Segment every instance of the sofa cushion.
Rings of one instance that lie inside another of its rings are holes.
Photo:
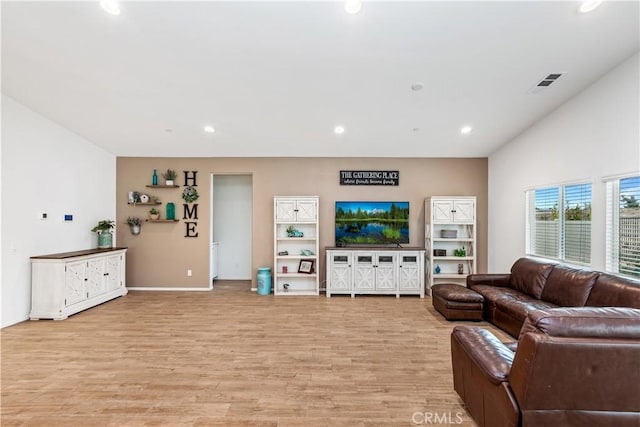
[[[625,339],[640,340],[640,309],[617,307],[577,307],[575,308],[557,308],[533,311],[528,314],[520,332],[520,339],[525,333],[536,332],[557,337],[590,338]]]
[[[546,280],[555,264],[550,262],[545,262],[528,258],[519,258],[514,264],[511,269],[510,287],[538,299],[540,299]]]
[[[497,300],[507,295],[511,295],[515,296],[519,295],[523,295],[522,293],[513,289],[509,288],[501,287],[497,287],[489,285],[474,285],[471,289],[484,297],[485,302],[489,302],[494,305]]]
[[[640,280],[631,279],[604,273],[601,273],[597,279],[590,293],[585,305],[589,306],[604,307],[625,307],[640,308]]]
[[[584,306],[600,272],[577,269],[562,265],[556,265],[550,273],[544,286],[540,299],[560,306],[571,307],[577,307]]]
[[[522,322],[525,320],[529,312],[537,310],[553,308],[558,306],[549,302],[538,300],[529,296],[524,294],[518,295],[506,295],[496,301],[496,308],[501,311]],[[513,332],[517,333],[517,329]]]

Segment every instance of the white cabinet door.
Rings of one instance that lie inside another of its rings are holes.
[[[111,291],[120,288],[122,285],[121,275],[122,265],[122,256],[118,255],[113,256],[106,257],[105,281],[106,287],[106,291]]]
[[[434,223],[449,223],[453,222],[453,216],[454,204],[453,200],[438,200],[433,202],[432,218]]]
[[[91,259],[87,261],[86,279],[86,286],[87,298],[91,298],[97,295],[99,295],[105,292],[105,272],[106,274],[105,265],[105,257],[100,257],[102,258]]]
[[[86,299],[85,282],[86,261],[81,261],[77,262],[66,264],[65,281],[65,305],[68,306],[82,301]]]
[[[331,268],[330,277],[331,291],[348,291],[352,289],[352,279],[351,258],[351,254],[343,253],[334,253],[331,257]]]
[[[373,253],[355,253],[354,270],[354,290],[375,290],[375,278],[374,257]]]
[[[283,222],[283,221],[298,222],[313,222],[317,220],[317,202],[314,200],[285,200],[276,200],[276,221]]]
[[[376,255],[375,282],[375,289],[387,291],[390,290],[395,290],[396,286],[395,274],[396,268],[396,255],[392,253],[379,253]]]
[[[276,221],[296,221],[296,200],[276,200]]]
[[[453,222],[458,223],[473,223],[475,220],[475,205],[473,201],[465,200],[455,200],[453,208]]]
[[[296,207],[297,211],[296,212],[297,221],[306,222],[311,222],[316,221],[317,217],[317,206],[315,200],[299,200]]]
[[[399,288],[401,291],[412,290],[420,290],[420,271],[418,254],[408,253],[400,255],[399,270]]]

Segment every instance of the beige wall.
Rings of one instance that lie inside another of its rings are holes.
[[[485,272],[487,263],[487,158],[459,159],[354,158],[138,158],[122,157],[117,159],[117,245],[129,247],[127,262],[127,281],[129,287],[208,287],[210,222],[210,174],[251,174],[253,178],[253,231],[252,264],[254,273],[258,266],[270,266],[273,262],[273,196],[302,195],[316,195],[320,197],[320,272],[324,281],[324,247],[334,245],[334,202],[338,200],[393,200],[410,202],[410,246],[424,246],[424,198],[433,195],[476,195],[478,203],[478,272]],[[160,172],[172,167],[179,172],[178,185],[184,184],[181,170],[198,171],[198,238],[186,238],[181,195],[182,189],[147,189],[154,168]],[[144,223],[140,235],[132,236],[125,221],[128,216],[146,217],[149,206],[132,206],[127,204],[127,192],[135,190],[158,196],[163,203],[159,208],[164,217],[166,203],[172,201],[176,206],[177,223]],[[339,170],[398,170],[400,174],[400,186],[339,186]],[[193,277],[186,277],[187,268],[193,271]]]

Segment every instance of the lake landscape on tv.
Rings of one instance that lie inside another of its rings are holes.
[[[335,219],[335,239],[337,243],[353,245],[364,244],[393,244],[409,242],[409,202],[350,202],[336,202]]]

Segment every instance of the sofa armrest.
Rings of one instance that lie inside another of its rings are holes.
[[[514,357],[514,353],[492,333],[484,329],[477,327],[470,327],[458,326],[453,329],[451,340],[456,340],[460,347],[469,357],[492,384],[498,384],[508,381],[508,377]]]
[[[472,274],[467,276],[467,287],[470,288],[474,285],[487,285],[501,287],[510,287],[510,280],[511,274]]]

